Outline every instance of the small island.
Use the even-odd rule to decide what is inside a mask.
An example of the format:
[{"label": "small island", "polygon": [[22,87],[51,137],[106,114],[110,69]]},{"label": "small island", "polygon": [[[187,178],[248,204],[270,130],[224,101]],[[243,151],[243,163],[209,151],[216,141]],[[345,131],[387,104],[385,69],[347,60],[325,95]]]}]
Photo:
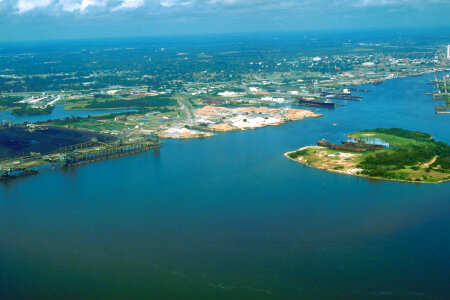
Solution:
[{"label": "small island", "polygon": [[286,157],[297,162],[316,168],[338,173],[377,179],[425,183],[439,183],[450,180],[450,146],[443,142],[436,142],[430,134],[414,131],[410,131],[398,128],[380,128],[355,132],[348,135],[348,139],[340,144],[333,144],[324,139],[318,142],[316,146],[307,146],[294,151],[284,153]]},{"label": "small island", "polygon": [[19,116],[26,116],[43,115],[47,115],[51,114],[55,106],[51,105],[46,106],[42,107],[34,107],[30,105],[24,104],[20,104],[18,108],[14,108],[12,111],[12,115]]}]

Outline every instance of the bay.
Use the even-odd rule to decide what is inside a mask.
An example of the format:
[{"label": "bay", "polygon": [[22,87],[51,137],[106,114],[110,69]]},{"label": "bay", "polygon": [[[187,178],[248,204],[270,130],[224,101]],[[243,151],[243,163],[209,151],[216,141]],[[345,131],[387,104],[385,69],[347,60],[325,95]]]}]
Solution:
[{"label": "bay", "polygon": [[432,74],[391,80],[378,85],[362,86],[371,90],[361,102],[338,101],[343,104],[334,110],[318,109],[325,116],[251,131],[224,133],[212,138],[195,140],[166,140],[160,150],[4,182],[0,186],[0,299],[139,299],[445,299],[449,297],[449,273],[450,183],[420,184],[370,180],[313,169],[286,159],[282,153],[312,144],[323,137],[337,143],[349,133],[357,130],[381,127],[397,127],[430,133],[438,140],[450,142],[449,115],[435,115],[433,98],[423,94],[430,91]]}]

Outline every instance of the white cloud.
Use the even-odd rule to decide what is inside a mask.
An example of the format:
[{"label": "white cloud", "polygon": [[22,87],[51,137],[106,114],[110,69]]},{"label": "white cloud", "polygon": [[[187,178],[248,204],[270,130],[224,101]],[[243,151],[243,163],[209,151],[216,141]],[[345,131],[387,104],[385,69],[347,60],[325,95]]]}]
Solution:
[{"label": "white cloud", "polygon": [[17,3],[17,7],[20,13],[23,13],[32,10],[36,8],[40,8],[49,6],[53,1],[54,0],[19,0]]},{"label": "white cloud", "polygon": [[427,4],[429,5],[434,4],[445,3],[449,0],[426,0],[428,1],[420,0],[359,0],[355,1],[354,6],[359,7],[370,7],[391,6],[398,6],[405,5],[403,6],[422,4]]},{"label": "white cloud", "polygon": [[77,10],[83,12],[89,7],[92,6],[104,6],[108,3],[107,2],[106,0],[78,0],[60,0],[59,3],[64,11],[72,12]]},{"label": "white cloud", "polygon": [[301,12],[310,11],[330,11],[338,13],[344,11],[348,11],[369,10],[373,8],[385,9],[386,10],[393,8],[418,9],[425,7],[431,7],[437,4],[442,5],[444,9],[449,7],[448,0],[283,0],[279,1],[269,0],[5,0],[0,0],[0,10],[13,13],[18,12],[22,13],[37,9],[50,15],[57,15],[61,12],[78,13],[83,13],[88,12],[105,14],[111,12],[126,11],[127,14],[131,14],[133,10],[138,10],[150,12],[157,14],[163,14],[168,13],[189,15],[190,13],[201,14],[213,13],[223,11],[243,12],[247,11],[251,12],[260,11],[281,11],[290,12],[297,11]]},{"label": "white cloud", "polygon": [[356,3],[356,6],[360,6],[364,7],[369,6],[382,6],[398,4],[401,2],[406,2],[402,0],[361,0]]},{"label": "white cloud", "polygon": [[123,0],[121,4],[113,9],[113,10],[124,9],[132,9],[137,8],[143,6],[145,1],[143,0]]},{"label": "white cloud", "polygon": [[174,7],[182,7],[189,6],[194,4],[198,4],[201,5],[198,1],[194,3],[195,2],[183,0],[161,0],[159,4],[163,7],[167,8]]},{"label": "white cloud", "polygon": [[176,5],[176,0],[163,0],[160,2],[161,6],[165,7],[169,8],[167,7],[171,7],[175,5]]}]

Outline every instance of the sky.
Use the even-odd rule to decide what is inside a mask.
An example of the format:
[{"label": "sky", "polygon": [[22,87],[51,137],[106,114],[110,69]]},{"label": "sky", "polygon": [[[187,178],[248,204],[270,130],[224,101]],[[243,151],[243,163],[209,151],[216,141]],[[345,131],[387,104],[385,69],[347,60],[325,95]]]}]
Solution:
[{"label": "sky", "polygon": [[134,36],[149,36],[224,33],[285,31],[341,30],[381,29],[450,28],[450,0],[279,0],[275,1],[265,0],[0,0],[0,41],[46,40],[61,39],[98,38]]}]

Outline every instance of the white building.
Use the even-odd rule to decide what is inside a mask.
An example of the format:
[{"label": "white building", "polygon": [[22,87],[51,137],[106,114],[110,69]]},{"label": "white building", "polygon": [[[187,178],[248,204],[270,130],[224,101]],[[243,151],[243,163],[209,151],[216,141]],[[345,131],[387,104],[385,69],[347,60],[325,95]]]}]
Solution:
[{"label": "white building", "polygon": [[375,63],[373,62],[366,62],[362,63],[362,66],[365,67],[374,67],[375,65]]},{"label": "white building", "polygon": [[223,97],[236,97],[241,95],[242,94],[231,91],[227,91],[223,92],[220,92],[217,94]]},{"label": "white building", "polygon": [[263,97],[262,96],[261,101],[269,101],[277,103],[284,103],[284,98],[279,98],[267,97]]},{"label": "white building", "polygon": [[114,95],[118,92],[120,91],[118,90],[110,90],[106,91],[106,94],[109,95]]}]

